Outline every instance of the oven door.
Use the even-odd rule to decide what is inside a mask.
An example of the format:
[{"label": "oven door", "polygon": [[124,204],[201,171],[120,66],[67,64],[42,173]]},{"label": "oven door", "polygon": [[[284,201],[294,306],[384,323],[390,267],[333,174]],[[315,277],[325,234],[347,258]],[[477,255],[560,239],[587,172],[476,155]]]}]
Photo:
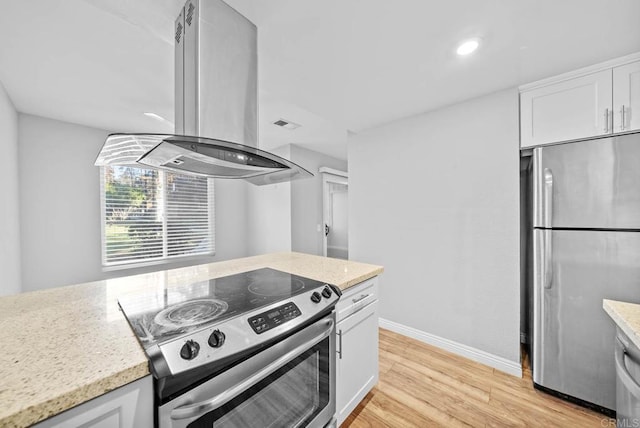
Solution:
[{"label": "oven door", "polygon": [[334,425],[335,405],[335,314],[333,313],[289,337],[159,407],[158,412],[158,423],[160,428],[233,427],[324,427]]}]

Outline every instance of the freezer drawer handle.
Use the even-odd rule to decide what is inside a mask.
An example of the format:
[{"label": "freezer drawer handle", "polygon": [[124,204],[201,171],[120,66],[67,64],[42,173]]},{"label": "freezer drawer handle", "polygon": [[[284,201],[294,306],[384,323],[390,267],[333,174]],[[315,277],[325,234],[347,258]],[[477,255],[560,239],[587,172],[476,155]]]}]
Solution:
[{"label": "freezer drawer handle", "polygon": [[619,378],[630,393],[636,397],[640,398],[640,386],[628,371],[624,361],[625,356],[638,364],[627,352],[623,343],[617,337],[617,345],[615,351],[616,368]]}]

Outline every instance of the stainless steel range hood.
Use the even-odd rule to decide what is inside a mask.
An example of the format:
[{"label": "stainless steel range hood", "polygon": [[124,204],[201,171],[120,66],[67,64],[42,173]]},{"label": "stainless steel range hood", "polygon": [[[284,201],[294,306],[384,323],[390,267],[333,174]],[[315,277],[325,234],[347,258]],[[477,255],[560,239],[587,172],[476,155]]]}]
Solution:
[{"label": "stainless steel range hood", "polygon": [[275,183],[314,176],[309,171],[281,157],[257,148],[258,134],[257,105],[257,30],[254,24],[221,0],[188,0],[175,23],[175,128],[177,135],[147,134],[110,134],[96,160],[95,165],[134,165],[216,178],[241,178],[257,185]]}]

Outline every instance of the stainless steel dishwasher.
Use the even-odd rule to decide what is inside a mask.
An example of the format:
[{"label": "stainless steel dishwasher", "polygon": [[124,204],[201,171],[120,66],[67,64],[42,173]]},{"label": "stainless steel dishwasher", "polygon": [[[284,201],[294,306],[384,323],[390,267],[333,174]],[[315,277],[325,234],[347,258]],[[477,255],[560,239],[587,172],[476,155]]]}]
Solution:
[{"label": "stainless steel dishwasher", "polygon": [[616,377],[616,403],[617,427],[640,427],[640,351],[619,328],[617,328],[615,353]]}]

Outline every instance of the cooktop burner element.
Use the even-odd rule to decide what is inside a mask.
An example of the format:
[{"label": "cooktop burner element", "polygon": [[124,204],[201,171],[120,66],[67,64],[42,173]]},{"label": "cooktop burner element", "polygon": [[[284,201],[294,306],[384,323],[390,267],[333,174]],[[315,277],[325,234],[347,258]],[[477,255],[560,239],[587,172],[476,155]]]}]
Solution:
[{"label": "cooktop burner element", "polygon": [[330,312],[339,298],[340,290],[323,282],[268,268],[256,270],[179,286],[162,286],[143,294],[122,296],[117,300],[128,321],[150,359],[152,371],[158,379],[214,364],[225,364],[241,355],[263,347]]},{"label": "cooktop burner element", "polygon": [[293,279],[290,283],[284,284],[276,278],[260,278],[249,284],[248,289],[251,292],[259,296],[270,297],[290,296],[304,288],[304,283],[298,279]]},{"label": "cooktop burner element", "polygon": [[212,321],[225,313],[228,308],[228,304],[223,301],[215,299],[197,299],[176,304],[158,312],[154,318],[155,323],[170,328],[179,328],[187,326],[195,326]]}]

